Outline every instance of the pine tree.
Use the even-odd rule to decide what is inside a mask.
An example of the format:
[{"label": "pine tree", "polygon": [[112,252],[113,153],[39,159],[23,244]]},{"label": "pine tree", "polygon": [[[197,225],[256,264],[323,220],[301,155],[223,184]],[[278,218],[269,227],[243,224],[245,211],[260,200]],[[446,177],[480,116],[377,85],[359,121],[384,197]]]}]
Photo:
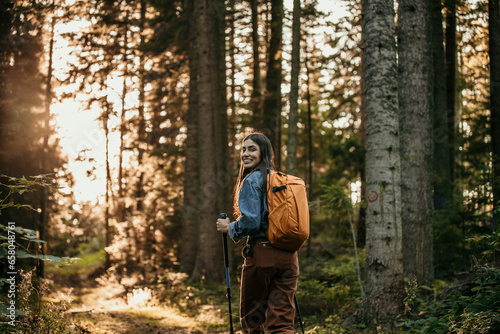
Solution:
[{"label": "pine tree", "polygon": [[433,98],[433,136],[434,140],[433,173],[434,180],[433,184],[434,192],[434,206],[436,210],[443,210],[452,206],[452,187],[450,159],[450,140],[448,125],[447,96],[445,60],[442,5],[441,2],[431,2],[430,7],[431,29],[433,57],[433,85],[434,89]]},{"label": "pine tree", "polygon": [[431,179],[432,171],[432,124],[431,119],[432,109],[432,63],[429,34],[429,13],[427,2],[418,0],[401,0],[398,7],[398,32],[399,97],[401,168],[401,193],[403,232],[403,248],[404,276],[412,279],[416,277],[418,284],[430,284],[433,279],[432,254],[432,207],[433,203]]},{"label": "pine tree", "polygon": [[[494,206],[496,207],[500,201],[500,1],[496,0],[489,0],[489,46],[490,68],[490,99],[491,121],[491,131],[493,154],[493,194]],[[498,217],[496,217],[495,222],[498,227]]]},{"label": "pine tree", "polygon": [[283,21],[284,12],[283,9],[283,0],[270,0],[271,6],[270,37],[268,48],[268,61],[266,81],[266,90],[264,104],[263,122],[261,128],[262,132],[268,136],[273,146],[275,163],[279,170],[281,163],[281,134],[282,120],[281,115],[282,103],[281,99],[282,69],[282,55]]},{"label": "pine tree", "polygon": [[200,187],[200,200],[197,207],[202,216],[198,223],[198,251],[192,275],[195,278],[205,277],[210,280],[220,277],[222,265],[220,259],[221,246],[219,236],[213,225],[223,208],[227,206],[229,200],[225,198],[228,184],[221,183],[227,173],[225,148],[227,148],[227,130],[225,120],[226,116],[225,91],[225,79],[224,36],[225,8],[223,3],[216,1],[210,1],[207,5],[206,1],[194,0],[194,19],[190,22],[194,23],[195,42],[192,46],[195,53],[197,79],[195,91],[197,96],[189,96],[195,99],[196,103],[198,143],[199,152],[198,157],[199,161],[198,168]]},{"label": "pine tree", "polygon": [[456,108],[457,98],[456,89],[457,53],[457,46],[456,35],[457,25],[456,0],[444,0],[446,17],[445,18],[446,27],[445,32],[445,45],[446,87],[447,91],[446,95],[447,99],[447,118],[449,142],[448,147],[450,151],[449,154],[450,161],[449,165],[450,169],[450,176],[452,184],[454,184],[455,176],[455,135],[457,126],[455,121],[456,115]]},{"label": "pine tree", "polygon": [[370,322],[390,320],[401,312],[403,303],[402,229],[401,212],[401,180],[398,113],[396,47],[394,21],[394,2],[389,0],[380,0],[376,1],[362,1],[363,23],[363,58],[366,105],[366,162],[367,196],[366,245],[366,284],[362,310],[363,317]]},{"label": "pine tree", "polygon": [[259,25],[258,0],[249,0],[251,8],[252,41],[252,52],[253,50],[252,65],[253,72],[252,81],[252,87],[251,108],[253,112],[255,122],[262,117],[262,112],[261,110],[263,105],[262,94],[262,82],[261,73],[260,58],[261,52],[260,52]]},{"label": "pine tree", "polygon": [[301,0],[294,0],[293,15],[293,24],[292,29],[293,33],[292,42],[292,61],[290,97],[290,106],[288,131],[287,154],[287,173],[294,175],[296,174],[297,153],[298,109],[300,62],[300,52],[301,30],[301,26],[300,22],[301,18]]},{"label": "pine tree", "polygon": [[194,12],[194,0],[187,0],[185,3],[185,11],[190,19],[189,24],[189,39],[190,43],[189,52],[189,57],[190,61],[189,70],[190,79],[189,84],[189,101],[188,108],[185,120],[187,131],[185,143],[185,162],[184,185],[183,219],[182,232],[182,246],[180,254],[181,263],[180,268],[184,273],[192,274],[198,252],[198,240],[199,226],[198,222],[202,216],[197,207],[200,184],[198,171],[199,167],[198,126],[197,73],[198,55],[194,47],[196,40],[196,30]]}]

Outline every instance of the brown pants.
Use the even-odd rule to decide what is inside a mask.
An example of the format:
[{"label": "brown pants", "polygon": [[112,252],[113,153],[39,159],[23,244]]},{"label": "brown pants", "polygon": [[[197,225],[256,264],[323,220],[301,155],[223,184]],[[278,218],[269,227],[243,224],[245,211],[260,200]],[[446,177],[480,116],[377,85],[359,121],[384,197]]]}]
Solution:
[{"label": "brown pants", "polygon": [[249,245],[244,246],[242,253],[245,259],[242,271],[240,312],[242,326],[244,333],[261,334],[265,333],[264,325],[267,321],[267,328],[270,333],[291,334],[295,333],[294,326],[295,307],[294,302],[294,295],[297,288],[297,282],[299,275],[298,253],[277,249],[269,245],[261,245],[262,240],[254,240],[252,257],[248,256]]}]

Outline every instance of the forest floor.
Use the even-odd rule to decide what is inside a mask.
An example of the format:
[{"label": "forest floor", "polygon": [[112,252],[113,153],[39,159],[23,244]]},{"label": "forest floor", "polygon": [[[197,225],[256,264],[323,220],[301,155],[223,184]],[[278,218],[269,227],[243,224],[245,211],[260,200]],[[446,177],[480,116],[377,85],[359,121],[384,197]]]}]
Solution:
[{"label": "forest floor", "polygon": [[160,301],[156,298],[155,287],[142,286],[138,287],[131,282],[118,282],[100,277],[92,277],[92,274],[79,272],[70,274],[52,274],[50,278],[53,282],[51,292],[46,300],[56,305],[64,306],[66,318],[82,333],[102,334],[106,333],[129,334],[167,333],[178,334],[225,333],[224,326],[225,320],[223,311],[213,305],[199,305],[196,309],[177,307],[175,303]]}]

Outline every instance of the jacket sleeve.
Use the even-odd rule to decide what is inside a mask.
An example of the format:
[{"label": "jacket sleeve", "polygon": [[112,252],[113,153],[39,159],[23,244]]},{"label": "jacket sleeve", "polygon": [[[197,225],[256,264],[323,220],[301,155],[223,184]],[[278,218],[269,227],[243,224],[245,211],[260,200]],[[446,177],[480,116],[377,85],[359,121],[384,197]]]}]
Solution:
[{"label": "jacket sleeve", "polygon": [[240,191],[238,202],[241,215],[238,220],[229,224],[229,229],[228,234],[236,243],[242,238],[246,236],[252,236],[259,232],[261,228],[262,202],[261,191],[261,187],[250,178],[247,178],[244,182]]}]

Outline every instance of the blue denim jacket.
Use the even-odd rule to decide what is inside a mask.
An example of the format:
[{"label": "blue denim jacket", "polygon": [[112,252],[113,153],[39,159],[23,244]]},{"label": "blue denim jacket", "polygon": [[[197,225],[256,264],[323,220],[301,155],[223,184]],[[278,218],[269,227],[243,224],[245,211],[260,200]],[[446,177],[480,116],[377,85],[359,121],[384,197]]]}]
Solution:
[{"label": "blue denim jacket", "polygon": [[250,239],[262,237],[266,237],[265,231],[268,229],[268,222],[265,221],[265,217],[268,211],[266,195],[264,191],[264,201],[262,198],[262,194],[263,184],[260,170],[255,170],[247,176],[244,180],[239,193],[238,204],[241,215],[238,220],[229,224],[229,228],[228,235],[236,242],[248,235]]}]

